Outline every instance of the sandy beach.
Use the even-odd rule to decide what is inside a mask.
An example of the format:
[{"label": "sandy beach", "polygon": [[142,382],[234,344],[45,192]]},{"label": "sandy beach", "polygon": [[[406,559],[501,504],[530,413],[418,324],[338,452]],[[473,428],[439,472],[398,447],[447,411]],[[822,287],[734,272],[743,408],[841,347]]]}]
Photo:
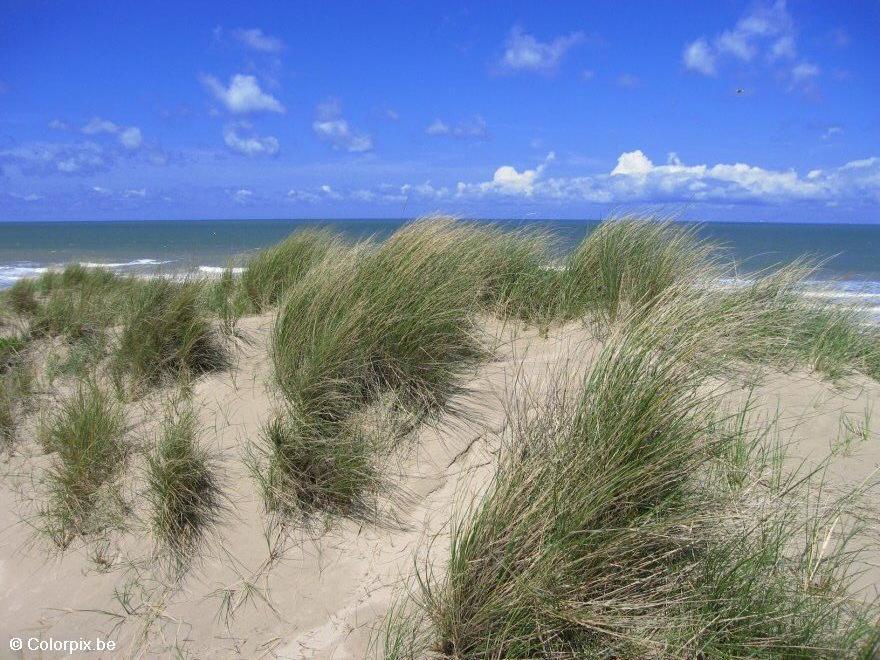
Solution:
[{"label": "sandy beach", "polygon": [[[199,419],[212,453],[218,456],[228,503],[216,533],[181,584],[171,593],[163,593],[148,563],[152,550],[148,535],[133,530],[104,547],[98,564],[95,548],[81,547],[56,557],[27,522],[36,507],[27,474],[44,459],[30,442],[4,465],[0,551],[2,606],[0,635],[63,639],[98,637],[116,641],[126,653],[167,654],[179,648],[196,657],[362,658],[369,654],[371,638],[401,591],[412,587],[413,567],[430,552],[442,557],[447,547],[452,516],[466,507],[491,481],[507,409],[518,394],[516,384],[527,384],[536,397],[551,373],[572,360],[588,365],[597,343],[577,324],[566,326],[543,338],[534,330],[486,322],[484,342],[494,347],[494,358],[465,379],[466,392],[457,403],[463,415],[442,415],[433,426],[420,428],[410,450],[388,472],[403,495],[398,502],[383,502],[386,524],[367,525],[351,521],[334,521],[326,533],[299,533],[283,543],[283,554],[271,568],[262,568],[269,554],[261,503],[242,460],[246,442],[260,433],[261,422],[273,409],[267,341],[272,315],[243,318],[233,369],[203,378],[194,387]],[[837,387],[807,373],[773,374],[754,393],[756,415],[779,416],[780,435],[791,444],[792,459],[822,459],[846,436],[845,418],[861,423],[880,399],[880,384],[862,377]],[[830,486],[853,486],[872,476],[880,459],[874,432],[832,459],[829,475]],[[163,393],[131,405],[126,437],[135,443],[150,435]],[[866,597],[873,597],[880,582],[880,566],[870,563],[859,581]],[[125,488],[130,489],[136,514],[143,505],[135,466]],[[236,590],[231,612],[224,606],[222,590]],[[255,589],[248,599],[240,595],[248,582]],[[864,559],[880,560],[874,551]]]}]

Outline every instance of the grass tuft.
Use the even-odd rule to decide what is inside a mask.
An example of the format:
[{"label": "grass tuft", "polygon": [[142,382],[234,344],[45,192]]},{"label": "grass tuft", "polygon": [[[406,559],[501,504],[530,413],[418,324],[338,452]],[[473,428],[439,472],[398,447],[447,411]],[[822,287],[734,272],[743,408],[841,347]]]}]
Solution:
[{"label": "grass tuft", "polygon": [[4,373],[10,370],[18,361],[22,352],[26,349],[27,343],[24,338],[16,336],[0,336],[0,374]]},{"label": "grass tuft", "polygon": [[5,453],[10,454],[15,446],[17,421],[15,405],[15,400],[8,379],[4,377],[0,377],[0,443]]},{"label": "grass tuft", "polygon": [[[457,390],[461,374],[486,355],[473,326],[476,314],[488,308],[499,310],[509,306],[515,286],[523,274],[537,269],[540,246],[529,237],[507,235],[496,229],[440,218],[429,218],[405,226],[380,245],[365,244],[352,248],[335,248],[305,279],[289,290],[278,311],[271,346],[276,381],[289,404],[285,423],[275,423],[268,437],[283,441],[279,446],[292,448],[277,462],[286,477],[276,482],[297,491],[288,478],[303,478],[303,488],[316,490],[315,502],[328,503],[339,511],[343,500],[355,507],[361,503],[355,491],[375,484],[370,447],[363,434],[351,431],[350,419],[386,393],[393,393],[398,406],[419,417],[448,405]],[[324,458],[314,464],[302,462],[311,453]],[[327,491],[336,486],[339,491],[335,495]],[[325,474],[321,465],[333,466]]]},{"label": "grass tuft", "polygon": [[49,422],[43,433],[43,443],[46,450],[56,455],[49,473],[50,502],[46,510],[49,534],[59,547],[66,548],[75,537],[103,529],[107,523],[103,504],[116,499],[110,487],[121,470],[125,455],[125,448],[123,443],[124,415],[121,407],[94,383],[80,384],[72,395],[63,402],[58,412]]},{"label": "grass tuft", "polygon": [[328,230],[316,228],[306,228],[293,233],[283,241],[258,253],[248,261],[246,269],[241,278],[241,286],[245,296],[255,311],[259,312],[278,303],[284,291],[296,284],[310,268],[319,262],[324,256],[338,241],[334,234]]},{"label": "grass tuft", "polygon": [[223,368],[227,365],[227,355],[212,326],[199,284],[191,282],[178,283],[163,279],[154,279],[138,288],[125,314],[114,360],[115,369],[129,374],[137,384],[158,385],[164,378],[193,377]]},{"label": "grass tuft", "polygon": [[187,407],[167,416],[161,428],[161,435],[154,451],[148,458],[147,486],[153,533],[157,540],[176,557],[188,557],[196,550],[207,531],[217,524],[222,507],[220,490],[215,476],[215,467],[209,455],[199,444],[197,418],[192,408]]},{"label": "grass tuft", "polygon": [[307,428],[308,422],[288,413],[276,415],[264,427],[258,448],[262,464],[254,471],[267,511],[285,520],[301,517],[305,518],[319,512],[356,517],[362,517],[372,508],[370,504],[382,485],[371,445],[355,433],[328,434],[322,429]]},{"label": "grass tuft", "polygon": [[19,279],[6,292],[6,298],[11,309],[16,313],[23,316],[29,316],[35,313],[39,307],[39,302],[37,298],[37,288],[33,279]]},{"label": "grass tuft", "polygon": [[632,216],[604,221],[588,235],[569,257],[565,273],[567,284],[563,293],[563,308],[568,318],[588,314],[599,320],[610,322],[634,307],[649,312],[652,303],[666,290],[679,283],[686,282],[692,284],[705,283],[712,273],[712,246],[698,239],[696,226],[687,228],[676,225],[672,222]]},{"label": "grass tuft", "polygon": [[386,649],[392,657],[420,657],[433,653],[449,657],[834,657],[874,644],[876,609],[849,597],[854,552],[847,542],[850,532],[833,535],[836,520],[856,520],[851,497],[819,504],[809,474],[784,474],[782,453],[760,445],[767,435],[759,431],[753,438],[741,414],[719,423],[719,392],[705,386],[717,359],[726,360],[748,322],[748,316],[727,318],[728,327],[706,321],[701,300],[687,306],[667,294],[649,302],[652,315],[634,309],[628,323],[613,331],[583,380],[575,384],[562,376],[546,401],[528,399],[510,420],[506,447],[496,477],[485,497],[454,524],[448,564],[443,574],[420,573],[419,610],[407,614],[396,608],[386,628]]}]

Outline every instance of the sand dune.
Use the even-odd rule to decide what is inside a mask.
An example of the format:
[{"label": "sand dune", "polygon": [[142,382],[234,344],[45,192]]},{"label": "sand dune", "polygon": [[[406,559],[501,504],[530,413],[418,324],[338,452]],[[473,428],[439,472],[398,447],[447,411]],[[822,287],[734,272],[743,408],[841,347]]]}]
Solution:
[{"label": "sand dune", "polygon": [[[45,463],[35,442],[29,440],[5,466],[0,511],[0,637],[72,639],[98,637],[114,640],[123,654],[181,652],[196,657],[361,658],[368,654],[371,635],[430,548],[433,558],[446,557],[451,517],[489,484],[507,407],[525,390],[539,397],[549,375],[560,368],[584,368],[597,346],[581,326],[572,323],[542,339],[535,330],[484,322],[486,344],[492,346],[495,358],[479,367],[464,382],[466,392],[455,402],[460,414],[445,414],[434,423],[423,425],[386,472],[400,494],[381,503],[380,524],[334,519],[326,529],[293,530],[285,541],[267,537],[263,507],[242,458],[245,448],[277,405],[271,392],[267,342],[272,316],[243,318],[239,326],[248,340],[237,342],[235,368],[199,379],[194,392],[205,442],[220,461],[223,488],[229,500],[218,531],[179,586],[166,583],[151,561],[149,535],[132,530],[103,545],[86,544],[56,556],[27,522],[38,504],[30,484],[31,474]],[[830,479],[843,485],[866,478],[876,467],[880,454],[875,434],[844,448],[839,438],[857,426],[880,400],[880,384],[860,378],[838,388],[807,374],[772,374],[752,394],[758,410],[767,415],[779,414],[779,427],[801,457],[816,461],[837,446]],[[128,440],[135,444],[152,433],[163,393],[129,404]],[[136,462],[126,478],[135,512],[144,513]],[[868,590],[880,583],[880,569],[872,566],[860,582]],[[271,566],[264,565],[273,550],[280,554]]]}]

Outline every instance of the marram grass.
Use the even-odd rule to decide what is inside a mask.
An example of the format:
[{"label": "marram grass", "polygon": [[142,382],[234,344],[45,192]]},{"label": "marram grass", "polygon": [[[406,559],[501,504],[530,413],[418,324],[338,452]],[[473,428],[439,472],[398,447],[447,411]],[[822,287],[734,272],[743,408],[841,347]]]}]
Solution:
[{"label": "marram grass", "polygon": [[317,228],[306,228],[295,232],[281,242],[258,253],[248,261],[246,269],[241,278],[241,288],[245,297],[255,311],[259,312],[278,303],[283,293],[302,279],[306,272],[323,258],[327,251],[339,242],[336,236],[328,230]]},{"label": "marram grass", "polygon": [[713,266],[713,246],[697,238],[697,226],[686,228],[669,221],[635,216],[609,219],[596,227],[568,257],[565,272],[566,288],[562,293],[568,313],[592,315],[602,321],[613,321],[633,307],[649,313],[652,302],[666,290],[675,285],[684,282],[694,285],[705,284],[715,272]]},{"label": "marram grass", "polygon": [[378,482],[373,446],[347,422],[386,392],[391,392],[400,405],[421,416],[446,406],[457,391],[460,376],[486,354],[476,332],[475,316],[485,311],[522,316],[528,314],[522,295],[524,284],[541,273],[546,251],[545,238],[436,217],[409,224],[378,245],[334,246],[283,298],[276,319],[271,348],[276,380],[288,403],[283,416],[269,425],[263,435],[270,459],[261,481],[271,503],[282,501],[281,493],[288,492],[307,509],[319,505],[337,511],[364,509]]},{"label": "marram grass", "polygon": [[60,407],[47,423],[42,433],[43,448],[55,455],[47,477],[49,500],[44,512],[46,530],[57,545],[64,548],[77,536],[99,531],[108,525],[118,498],[114,484],[122,469],[126,453],[123,437],[125,419],[122,407],[95,383],[81,383],[69,397],[62,401]]},{"label": "marram grass", "polygon": [[225,367],[227,363],[227,354],[212,324],[202,291],[202,285],[196,282],[174,282],[164,279],[154,279],[137,288],[125,312],[114,360],[114,369],[127,375],[137,384],[157,385],[166,378],[193,377]]},{"label": "marram grass", "polygon": [[719,407],[721,391],[706,386],[719,361],[729,360],[749,315],[730,315],[724,328],[698,304],[686,306],[668,296],[651,301],[652,317],[637,309],[609,338],[580,384],[561,376],[545,401],[531,397],[512,415],[500,465],[488,492],[455,520],[449,556],[420,570],[414,602],[393,607],[383,631],[386,658],[437,656],[461,658],[540,657],[870,657],[877,649],[877,608],[851,595],[855,549],[848,541],[860,523],[853,495],[828,502],[817,475],[783,472],[783,453],[767,440],[766,423],[750,424],[747,414],[724,415]]},{"label": "marram grass", "polygon": [[200,443],[198,421],[193,408],[183,404],[178,410],[169,412],[159,430],[159,437],[154,449],[148,457],[147,472],[147,497],[150,507],[150,518],[153,535],[161,547],[168,550],[173,557],[186,559],[194,552],[210,530],[216,526],[223,505],[214,462]]}]

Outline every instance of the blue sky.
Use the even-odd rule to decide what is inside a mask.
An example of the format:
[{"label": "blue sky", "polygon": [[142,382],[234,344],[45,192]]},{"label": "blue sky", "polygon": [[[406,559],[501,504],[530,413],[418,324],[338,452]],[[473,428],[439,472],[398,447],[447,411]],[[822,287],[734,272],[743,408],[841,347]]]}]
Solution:
[{"label": "blue sky", "polygon": [[355,3],[270,3],[54,2],[3,0],[0,24],[0,220],[70,219],[403,217],[437,210],[475,217],[595,218],[612,213],[647,209],[700,220],[880,222],[880,2],[787,2]]}]

